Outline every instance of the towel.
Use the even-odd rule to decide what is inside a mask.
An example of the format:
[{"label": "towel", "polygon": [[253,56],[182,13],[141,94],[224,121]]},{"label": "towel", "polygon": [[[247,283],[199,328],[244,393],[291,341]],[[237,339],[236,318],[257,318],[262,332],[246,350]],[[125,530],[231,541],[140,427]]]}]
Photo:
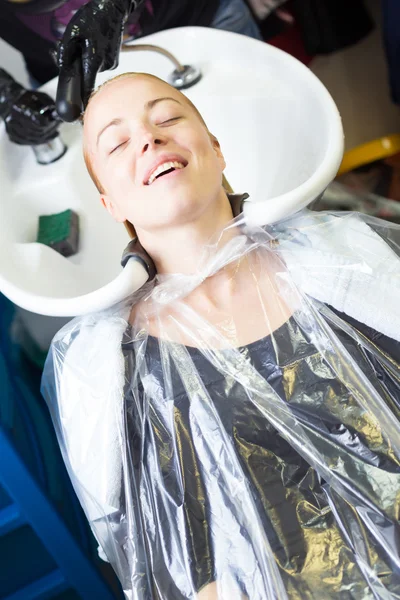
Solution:
[{"label": "towel", "polygon": [[122,473],[123,405],[123,394],[125,379],[125,370],[121,347],[121,340],[127,324],[123,318],[112,318],[96,321],[91,318],[83,322],[78,335],[70,346],[66,354],[59,383],[59,412],[66,453],[74,486],[90,522],[117,511],[120,505],[120,493]]},{"label": "towel", "polygon": [[400,261],[398,256],[386,242],[368,225],[356,215],[337,216],[331,215],[321,216],[306,212],[294,219],[279,237],[279,253],[286,265],[293,280],[305,294],[330,306],[385,335],[400,342]]}]

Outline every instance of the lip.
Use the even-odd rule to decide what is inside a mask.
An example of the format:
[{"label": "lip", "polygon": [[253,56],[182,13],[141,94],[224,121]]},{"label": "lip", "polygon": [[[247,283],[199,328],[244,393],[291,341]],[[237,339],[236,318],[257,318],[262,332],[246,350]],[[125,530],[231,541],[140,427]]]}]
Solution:
[{"label": "lip", "polygon": [[155,159],[145,174],[143,181],[143,185],[148,185],[147,182],[150,178],[151,174],[161,165],[167,162],[178,162],[182,163],[185,168],[188,164],[188,161],[178,154],[162,154]]}]

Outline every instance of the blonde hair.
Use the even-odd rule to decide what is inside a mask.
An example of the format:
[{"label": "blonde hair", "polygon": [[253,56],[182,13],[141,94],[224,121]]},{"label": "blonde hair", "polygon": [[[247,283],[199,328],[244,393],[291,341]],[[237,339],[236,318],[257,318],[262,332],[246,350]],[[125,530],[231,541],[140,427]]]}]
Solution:
[{"label": "blonde hair", "polygon": [[[103,89],[112,83],[120,79],[137,76],[146,77],[165,84],[166,82],[151,74],[145,73],[128,72],[118,75],[102,84],[95,90],[94,90],[90,96],[84,113],[82,114],[81,119],[82,124],[84,124],[85,115],[93,98]],[[83,145],[83,155],[85,164],[88,172],[92,180],[100,194],[106,193],[105,192],[93,168],[89,155],[88,149],[85,143]],[[204,126],[211,137],[214,137],[209,130],[201,114],[194,104],[183,94],[178,90],[174,90],[179,93],[185,103],[189,105]]]}]

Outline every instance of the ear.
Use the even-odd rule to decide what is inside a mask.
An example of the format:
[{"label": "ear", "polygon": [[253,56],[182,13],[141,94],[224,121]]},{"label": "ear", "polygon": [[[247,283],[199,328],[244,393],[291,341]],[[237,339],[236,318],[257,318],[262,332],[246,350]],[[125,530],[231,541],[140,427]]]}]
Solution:
[{"label": "ear", "polygon": [[224,156],[221,149],[220,144],[217,138],[212,134],[210,134],[211,142],[214,150],[221,163],[222,171],[226,168],[226,164]]},{"label": "ear", "polygon": [[108,195],[104,194],[103,193],[100,197],[101,201],[103,205],[112,217],[118,222],[123,222],[125,221],[125,217],[121,212],[118,207],[114,204]]}]

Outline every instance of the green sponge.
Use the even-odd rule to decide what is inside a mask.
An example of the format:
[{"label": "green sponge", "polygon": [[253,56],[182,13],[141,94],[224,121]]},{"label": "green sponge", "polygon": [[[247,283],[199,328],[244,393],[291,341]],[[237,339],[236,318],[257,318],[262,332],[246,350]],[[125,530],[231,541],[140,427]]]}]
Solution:
[{"label": "green sponge", "polygon": [[37,238],[37,242],[49,246],[64,256],[68,257],[78,252],[79,236],[79,216],[73,211],[69,209],[57,214],[39,216],[39,225]]}]

